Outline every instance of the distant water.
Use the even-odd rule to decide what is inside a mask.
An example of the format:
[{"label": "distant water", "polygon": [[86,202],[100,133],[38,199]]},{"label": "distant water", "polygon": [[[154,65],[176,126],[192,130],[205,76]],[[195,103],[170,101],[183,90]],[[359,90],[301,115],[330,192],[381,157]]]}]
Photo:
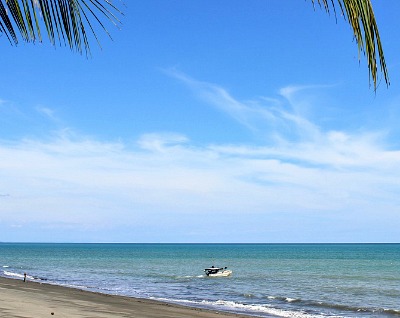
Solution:
[{"label": "distant water", "polygon": [[[22,279],[25,271],[29,279],[105,293],[155,299],[197,307],[241,313],[263,317],[273,316],[307,318],[338,317],[400,317],[400,244],[50,244],[0,243],[0,276]],[[212,278],[204,276],[203,269],[211,265],[226,266],[233,271],[233,276],[226,278]]]}]

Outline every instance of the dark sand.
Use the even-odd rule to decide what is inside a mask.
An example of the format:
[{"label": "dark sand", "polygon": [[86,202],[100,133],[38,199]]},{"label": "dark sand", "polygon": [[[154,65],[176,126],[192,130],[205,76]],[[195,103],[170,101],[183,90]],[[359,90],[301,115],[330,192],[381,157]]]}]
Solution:
[{"label": "dark sand", "polygon": [[179,318],[188,317],[211,318],[231,318],[246,317],[246,316],[192,308],[150,300],[139,299],[120,296],[114,296],[84,291],[76,289],[28,281],[24,283],[22,280],[9,279],[0,277],[0,317],[9,318],[41,318],[46,317],[79,318],[100,318],[139,317],[143,318],[160,317],[169,317]]}]

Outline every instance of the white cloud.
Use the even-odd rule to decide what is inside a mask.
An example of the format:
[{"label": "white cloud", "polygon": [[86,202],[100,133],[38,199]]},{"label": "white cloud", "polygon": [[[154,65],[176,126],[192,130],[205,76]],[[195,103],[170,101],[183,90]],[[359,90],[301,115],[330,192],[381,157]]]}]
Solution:
[{"label": "white cloud", "polygon": [[139,139],[138,143],[141,148],[148,150],[160,152],[164,152],[165,146],[170,147],[175,145],[178,146],[183,143],[187,142],[189,140],[184,136],[179,134],[173,133],[150,133],[144,135]]},{"label": "white cloud", "polygon": [[39,106],[41,107],[36,107],[36,111],[41,114],[48,118],[49,119],[56,122],[58,121],[58,119],[54,110],[47,107]]},{"label": "white cloud", "polygon": [[264,136],[273,142],[282,141],[298,141],[311,140],[314,142],[320,138],[320,131],[317,125],[307,118],[308,106],[306,107],[306,99],[297,99],[296,95],[305,90],[325,88],[327,86],[289,86],[279,90],[279,94],[276,98],[266,97],[261,97],[246,101],[240,101],[234,98],[230,93],[220,86],[211,83],[198,81],[176,70],[171,70],[167,73],[181,81],[193,90],[197,96],[209,104],[224,112],[242,125],[254,132]]},{"label": "white cloud", "polygon": [[[335,241],[367,240],[374,231],[373,240],[398,241],[400,176],[400,151],[385,147],[385,133],[364,131],[324,130],[305,116],[293,96],[300,88],[281,89],[282,96],[291,96],[291,101],[272,98],[261,98],[257,101],[243,102],[237,101],[223,89],[212,84],[198,82],[178,73],[173,74],[192,86],[199,96],[254,131],[264,128],[275,136],[263,145],[215,144],[195,146],[188,137],[178,133],[147,133],[142,135],[133,147],[121,142],[106,142],[78,135],[67,129],[47,140],[24,139],[14,143],[6,142],[0,143],[0,193],[10,194],[0,198],[0,225],[24,226],[35,224],[45,231],[51,228],[68,230],[101,231],[112,233],[113,229],[128,228],[125,240],[146,240],[152,232],[159,240],[186,241],[200,241],[215,240],[226,234],[225,241]],[[110,240],[120,237],[115,231]]]},{"label": "white cloud", "polygon": [[265,224],[284,213],[294,216],[329,218],[336,214],[339,220],[350,210],[353,221],[359,218],[370,218],[378,215],[396,217],[400,200],[398,196],[400,172],[395,168],[400,162],[400,152],[380,149],[373,139],[354,139],[341,133],[333,133],[326,137],[327,142],[312,146],[302,144],[285,147],[209,146],[201,148],[193,146],[188,139],[180,135],[172,136],[144,135],[139,139],[137,148],[129,149],[121,143],[104,143],[92,139],[62,136],[47,142],[26,140],[12,146],[0,145],[1,171],[0,191],[11,195],[1,199],[1,222],[16,224],[36,222],[49,225],[102,228],[145,224],[154,217],[165,225],[177,223],[179,219],[212,218],[214,214],[245,221],[249,213]]}]

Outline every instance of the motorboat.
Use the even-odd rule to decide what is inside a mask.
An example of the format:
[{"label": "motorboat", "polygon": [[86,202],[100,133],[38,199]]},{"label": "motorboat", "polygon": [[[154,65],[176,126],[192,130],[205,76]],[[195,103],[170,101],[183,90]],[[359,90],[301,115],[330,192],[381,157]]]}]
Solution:
[{"label": "motorboat", "polygon": [[232,270],[228,270],[227,267],[222,267],[220,268],[212,266],[213,267],[207,268],[204,270],[207,277],[226,277],[231,275],[232,274]]}]

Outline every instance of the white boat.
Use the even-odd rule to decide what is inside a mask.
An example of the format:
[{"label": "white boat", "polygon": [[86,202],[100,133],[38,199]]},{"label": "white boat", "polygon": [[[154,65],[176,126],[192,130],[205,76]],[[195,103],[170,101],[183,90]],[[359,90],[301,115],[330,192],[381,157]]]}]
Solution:
[{"label": "white boat", "polygon": [[204,270],[206,275],[210,277],[226,277],[231,275],[232,274],[232,270],[228,270],[227,267],[221,268],[216,267],[212,266],[213,267],[207,268]]}]

